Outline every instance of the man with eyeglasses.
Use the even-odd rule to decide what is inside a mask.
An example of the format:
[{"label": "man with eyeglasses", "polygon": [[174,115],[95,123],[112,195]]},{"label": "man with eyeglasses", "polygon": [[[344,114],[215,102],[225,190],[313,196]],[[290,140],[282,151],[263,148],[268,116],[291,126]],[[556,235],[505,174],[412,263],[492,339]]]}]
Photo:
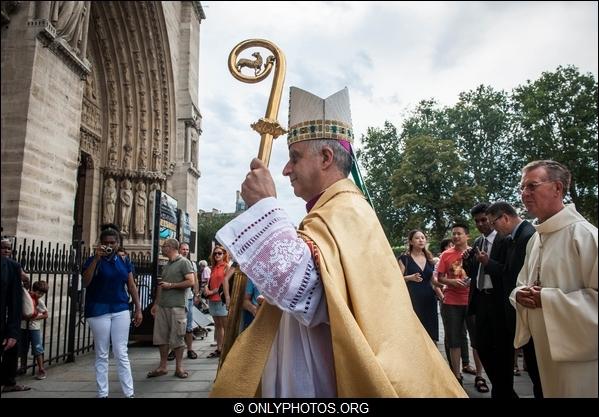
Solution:
[{"label": "man with eyeglasses", "polygon": [[[501,279],[500,275],[487,269],[487,265],[490,260],[500,263],[504,263],[505,253],[504,237],[495,230],[489,220],[486,211],[490,204],[486,202],[482,202],[475,205],[470,211],[477,229],[481,234],[464,254],[464,269],[472,279],[469,292],[468,315],[468,320],[474,321],[474,332],[470,335],[474,340],[472,346],[477,349],[474,355],[479,357],[492,385],[491,398],[518,398],[513,388],[513,376],[511,367],[508,374],[502,372],[503,353],[501,347],[511,342],[503,331],[504,323],[503,309],[500,301]],[[475,380],[475,388],[480,392],[489,392],[485,381],[478,368]]]},{"label": "man with eyeglasses", "polygon": [[[509,296],[516,285],[516,280],[524,262],[528,240],[537,232],[532,224],[526,220],[521,219],[514,208],[507,202],[499,201],[488,207],[486,213],[490,220],[490,224],[500,233],[506,237],[505,262],[502,264],[490,258],[485,268],[500,278],[500,296],[499,301],[504,319],[505,326],[502,330],[505,335],[506,342],[502,347],[503,357],[502,355],[501,372],[505,379],[511,381],[513,386],[513,375],[515,352],[513,344],[516,322],[516,312],[509,300]],[[532,339],[522,347],[527,371],[533,384],[533,391],[535,398],[543,398],[542,390]]]},{"label": "man with eyeglasses", "polygon": [[534,345],[544,397],[598,397],[597,339],[598,311],[597,275],[598,237],[597,229],[577,212],[573,204],[564,204],[563,199],[569,189],[571,178],[569,170],[560,163],[549,160],[533,161],[523,168],[521,184],[522,200],[529,213],[538,218],[534,225],[537,232],[528,242],[525,261],[517,279],[516,288],[510,293],[510,301],[516,309],[516,332],[514,342],[516,348],[523,346],[532,338]]}]

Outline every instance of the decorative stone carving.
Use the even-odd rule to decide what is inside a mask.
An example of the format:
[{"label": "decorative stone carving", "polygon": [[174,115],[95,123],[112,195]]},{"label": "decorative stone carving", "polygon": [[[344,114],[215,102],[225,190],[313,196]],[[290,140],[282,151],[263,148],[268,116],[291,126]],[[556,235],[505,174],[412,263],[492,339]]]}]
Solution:
[{"label": "decorative stone carving", "polygon": [[104,211],[102,221],[103,224],[110,223],[114,223],[115,207],[117,195],[116,188],[116,184],[113,178],[107,178],[104,183],[103,203]]},{"label": "decorative stone carving", "polygon": [[97,100],[96,91],[96,83],[94,74],[88,74],[86,78],[84,94],[85,97],[92,101],[96,101]]},{"label": "decorative stone carving", "polygon": [[153,153],[154,164],[153,169],[156,171],[160,171],[161,169],[161,153],[159,149],[154,148]]},{"label": "decorative stone carving", "polygon": [[129,227],[131,215],[132,202],[133,198],[132,187],[131,183],[127,178],[121,182],[120,198],[121,206],[121,231],[123,235],[127,236],[129,233]]},{"label": "decorative stone carving", "polygon": [[146,170],[147,168],[147,152],[145,147],[145,143],[142,143],[142,145],[140,149],[140,153],[138,161],[138,165],[140,170]]},{"label": "decorative stone carving", "polygon": [[87,13],[87,6],[85,1],[53,1],[50,10],[50,20],[56,29],[56,34],[64,39],[78,52],[80,51],[79,44],[81,40]]},{"label": "decorative stone carving", "polygon": [[80,142],[81,150],[86,152],[95,157],[98,157],[100,154],[100,145],[101,141],[100,137],[93,132],[89,131],[83,124],[80,128]]},{"label": "decorative stone carving", "polygon": [[91,131],[95,133],[100,136],[102,131],[100,119],[100,109],[94,104],[86,98],[82,101],[82,106],[81,123],[87,127]]},{"label": "decorative stone carving", "polygon": [[191,162],[192,166],[197,167],[197,139],[194,134],[192,134],[191,143]]},{"label": "decorative stone carving", "polygon": [[143,182],[139,182],[136,187],[135,210],[135,226],[134,230],[137,235],[142,235],[145,233],[146,215],[146,207],[147,201],[146,186]]},{"label": "decorative stone carving", "polygon": [[3,1],[0,3],[1,15],[1,25],[4,25],[10,22],[10,15],[14,13],[18,9],[20,1]]},{"label": "decorative stone carving", "polygon": [[176,163],[173,161],[169,163],[168,168],[167,168],[165,173],[167,177],[168,177],[172,176],[176,167]]},{"label": "decorative stone carving", "polygon": [[123,168],[126,169],[130,169],[131,167],[132,147],[130,143],[126,143],[124,147],[125,151],[123,158]]},{"label": "decorative stone carving", "polygon": [[116,168],[117,164],[117,152],[113,143],[109,150],[109,155],[108,166],[112,168]]}]

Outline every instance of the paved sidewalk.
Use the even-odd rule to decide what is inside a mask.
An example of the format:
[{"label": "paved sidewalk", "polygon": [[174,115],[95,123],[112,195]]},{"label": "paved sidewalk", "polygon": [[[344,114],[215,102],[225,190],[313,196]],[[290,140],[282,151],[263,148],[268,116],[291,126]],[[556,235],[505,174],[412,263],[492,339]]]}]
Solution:
[{"label": "paved sidewalk", "polygon": [[[189,373],[189,378],[181,379],[174,376],[174,361],[169,362],[169,374],[154,378],[147,378],[146,374],[157,367],[159,363],[159,349],[149,344],[131,344],[128,350],[134,378],[135,394],[137,398],[206,398],[211,389],[218,365],[218,358],[208,360],[207,356],[216,348],[209,345],[213,342],[213,329],[204,340],[195,340],[193,345],[199,359],[187,359],[184,352],[183,366]],[[32,390],[24,392],[2,393],[3,398],[94,398],[96,394],[94,363],[94,353],[76,357],[76,362],[47,368],[48,378],[40,382],[30,375],[18,377],[18,383],[31,386]],[[514,377],[514,386],[517,393],[521,398],[533,398],[532,385],[527,373],[522,371],[522,375]],[[115,359],[111,358],[109,372],[110,398],[123,398],[116,371]],[[490,393],[480,393],[474,388],[474,375],[464,374],[464,389],[471,398],[490,398]],[[436,344],[445,357],[442,341]],[[440,323],[440,337],[443,341],[443,329]],[[474,367],[474,359],[470,351],[471,363]],[[522,357],[518,362],[522,369]],[[491,388],[487,376],[483,374]]]},{"label": "paved sidewalk", "polygon": [[[518,357],[518,363],[521,374],[520,376],[514,376],[514,390],[520,398],[534,398],[532,384],[527,372],[523,371],[523,357]],[[492,386],[487,375],[483,370],[482,375],[486,380],[489,389],[489,393],[481,393],[476,390],[474,383],[475,375],[472,375],[463,373],[463,387],[470,398],[491,398],[490,390]],[[443,357],[447,359],[446,356],[444,346],[444,330],[440,314],[438,314],[439,322],[439,342],[436,343]],[[475,365],[473,353],[469,342],[469,352],[470,364],[473,368]]]},{"label": "paved sidewalk", "polygon": [[[158,348],[148,343],[134,343],[129,346],[129,357],[132,369],[136,398],[204,398],[208,396],[218,367],[218,358],[208,359],[207,356],[216,348],[209,345],[214,342],[212,330],[204,340],[197,339],[193,343],[193,347],[199,357],[194,360],[186,358],[186,351],[184,352],[183,367],[190,374],[186,380],[174,376],[175,361],[168,362],[169,374],[160,377],[146,378],[147,373],[157,367],[159,363],[159,353]],[[94,353],[89,353],[77,357],[74,363],[61,364],[47,368],[47,379],[40,381],[29,375],[18,377],[18,383],[27,385],[31,387],[30,391],[7,393],[2,393],[2,398],[95,398],[96,392],[94,361]],[[124,398],[118,379],[115,359],[110,357],[109,368],[110,398]]]}]

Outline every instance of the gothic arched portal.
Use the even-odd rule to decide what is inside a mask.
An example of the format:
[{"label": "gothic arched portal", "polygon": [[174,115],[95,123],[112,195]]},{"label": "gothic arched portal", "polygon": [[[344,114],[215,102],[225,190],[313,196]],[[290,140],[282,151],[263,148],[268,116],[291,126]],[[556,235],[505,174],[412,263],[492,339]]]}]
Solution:
[{"label": "gothic arched portal", "polygon": [[[112,178],[117,188],[117,196],[122,194],[120,188],[125,178],[131,182],[135,191],[141,183],[146,190],[154,183],[160,183],[162,190],[173,172],[172,151],[175,135],[175,100],[173,74],[169,44],[161,2],[111,2],[92,2],[87,53],[92,70],[86,81],[83,96],[80,135],[82,151],[87,152],[95,161],[93,173],[94,191],[86,194],[84,210],[97,214],[88,218],[89,224],[82,225],[84,235],[93,242],[99,225],[103,221],[106,210],[110,210],[103,196],[106,180]],[[133,226],[138,215],[149,219],[151,215],[147,206],[124,219],[120,216],[122,204],[126,203],[117,197],[113,221],[127,231],[125,243],[130,247],[149,248],[151,237],[149,227],[140,233]]]}]

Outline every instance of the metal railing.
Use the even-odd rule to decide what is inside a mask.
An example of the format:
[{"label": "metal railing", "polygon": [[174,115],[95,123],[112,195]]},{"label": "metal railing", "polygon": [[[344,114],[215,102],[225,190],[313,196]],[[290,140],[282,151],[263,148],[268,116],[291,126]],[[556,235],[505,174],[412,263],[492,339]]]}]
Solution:
[{"label": "metal railing", "polygon": [[[33,241],[29,242],[25,239],[13,246],[12,258],[21,264],[23,271],[29,275],[31,286],[35,281],[43,280],[47,282],[49,289],[43,300],[48,310],[48,317],[42,325],[42,333],[44,344],[44,363],[48,365],[74,361],[75,357],[93,350],[93,337],[84,316],[84,308],[85,290],[81,284],[82,265],[90,255],[90,249],[81,245],[63,245]],[[153,297],[152,261],[149,257],[131,256],[134,267],[134,275],[140,295],[140,301],[144,310],[151,304]],[[20,359],[20,368],[35,373],[35,362],[30,353],[21,348]]]}]

